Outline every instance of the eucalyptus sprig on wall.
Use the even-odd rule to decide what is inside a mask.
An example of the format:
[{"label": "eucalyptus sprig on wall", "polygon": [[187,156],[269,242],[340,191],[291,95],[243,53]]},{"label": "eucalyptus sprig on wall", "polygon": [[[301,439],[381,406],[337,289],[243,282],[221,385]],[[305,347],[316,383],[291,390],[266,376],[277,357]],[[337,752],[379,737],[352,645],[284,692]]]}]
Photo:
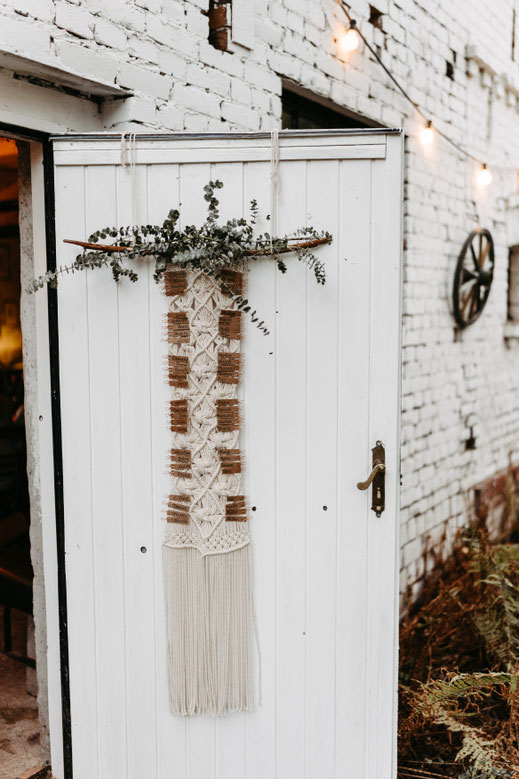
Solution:
[{"label": "eucalyptus sprig on wall", "polygon": [[[251,260],[269,257],[274,259],[281,273],[286,273],[287,267],[280,255],[291,252],[313,272],[317,284],[324,284],[326,279],[325,267],[312,250],[320,245],[333,242],[330,233],[307,226],[281,237],[271,236],[268,232],[255,236],[254,229],[257,221],[258,207],[256,200],[251,201],[249,219],[235,218],[219,224],[219,202],[214,192],[223,187],[223,182],[211,180],[204,188],[204,197],[208,204],[207,218],[201,227],[190,225],[179,228],[180,212],[176,209],[171,210],[162,225],[149,225],[104,228],[93,233],[86,242],[68,241],[82,246],[83,250],[71,265],[60,267],[33,280],[27,288],[27,292],[33,292],[45,286],[56,287],[60,275],[110,266],[115,282],[126,276],[132,282],[138,281],[138,273],[130,266],[123,264],[144,257],[153,257],[155,262],[154,279],[159,282],[166,270],[177,268],[198,269],[218,280],[222,286],[226,286],[221,274],[223,270],[241,267],[245,258]],[[233,294],[236,306],[248,314],[261,330],[268,332],[247,300],[241,296]],[[112,239],[111,245],[101,244],[108,238]]]}]

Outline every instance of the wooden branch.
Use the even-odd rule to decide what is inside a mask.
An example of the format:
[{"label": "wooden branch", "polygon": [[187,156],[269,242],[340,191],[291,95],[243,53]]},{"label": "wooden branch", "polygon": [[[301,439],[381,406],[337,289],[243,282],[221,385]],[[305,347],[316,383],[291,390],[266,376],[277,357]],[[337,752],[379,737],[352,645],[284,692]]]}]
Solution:
[{"label": "wooden branch", "polygon": [[[297,249],[315,248],[320,245],[331,242],[329,238],[318,238],[310,241],[306,241],[288,246],[273,252],[271,250],[269,246],[262,249],[251,250],[244,253],[244,256],[263,256],[272,254],[276,255],[291,252]],[[86,242],[70,239],[63,239],[64,243],[76,245],[86,249],[109,252],[123,252],[129,250],[133,250],[137,248],[135,245],[126,246],[108,245]],[[287,240],[297,241],[297,238]]]},{"label": "wooden branch", "polygon": [[313,248],[326,243],[330,243],[330,238],[321,238],[295,244],[272,252],[269,246],[263,249],[251,250],[243,256],[258,256],[271,254],[276,255],[284,253],[288,253],[300,249]]},{"label": "wooden branch", "polygon": [[133,247],[124,247],[113,245],[105,245],[80,241],[71,239],[63,239],[64,244],[65,243],[77,245],[83,248],[94,250],[104,251],[119,252],[125,251],[130,248],[131,249]]}]

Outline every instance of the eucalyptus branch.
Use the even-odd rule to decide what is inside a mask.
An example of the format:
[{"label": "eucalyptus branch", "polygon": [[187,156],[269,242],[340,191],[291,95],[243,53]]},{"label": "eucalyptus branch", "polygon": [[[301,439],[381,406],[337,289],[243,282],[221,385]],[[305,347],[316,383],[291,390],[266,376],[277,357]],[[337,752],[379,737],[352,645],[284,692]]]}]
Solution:
[{"label": "eucalyptus branch", "polygon": [[[329,232],[319,231],[310,226],[301,228],[290,235],[275,237],[267,233],[254,236],[258,213],[257,201],[252,200],[250,206],[250,219],[236,218],[219,225],[219,203],[214,191],[223,187],[222,181],[210,181],[204,188],[204,198],[208,204],[208,214],[202,226],[188,225],[182,231],[177,227],[180,216],[178,209],[171,210],[162,225],[152,225],[109,227],[96,231],[85,241],[65,239],[66,243],[80,246],[82,251],[71,265],[62,266],[35,279],[28,285],[27,292],[31,293],[47,285],[57,287],[59,276],[87,269],[110,266],[115,282],[124,276],[135,282],[139,274],[132,268],[125,267],[120,263],[150,256],[155,258],[154,278],[158,283],[165,272],[172,267],[197,269],[213,276],[224,287],[221,270],[240,267],[244,259],[255,260],[271,256],[283,274],[288,270],[286,264],[279,256],[291,252],[312,271],[318,284],[325,284],[326,277],[324,265],[311,250],[333,241]],[[232,294],[236,307],[249,314],[260,330],[266,334],[268,330],[245,298]],[[109,237],[115,240],[110,244],[100,243]]]}]

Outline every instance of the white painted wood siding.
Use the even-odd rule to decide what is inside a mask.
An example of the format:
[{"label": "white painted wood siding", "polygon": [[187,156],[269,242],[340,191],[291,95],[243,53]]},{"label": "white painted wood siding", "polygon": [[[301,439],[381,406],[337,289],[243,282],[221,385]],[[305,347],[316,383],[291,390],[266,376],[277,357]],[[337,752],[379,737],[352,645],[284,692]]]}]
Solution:
[{"label": "white painted wood siding", "polygon": [[[387,779],[394,773],[396,679],[399,326],[400,294],[401,138],[398,134],[334,133],[283,136],[278,231],[290,231],[308,222],[334,234],[334,244],[318,250],[327,267],[327,285],[319,288],[294,256],[287,259],[288,273],[283,277],[269,260],[255,263],[249,277],[249,297],[271,329],[268,338],[249,325],[245,341],[244,420],[243,443],[247,456],[246,491],[251,500],[255,598],[262,659],[262,704],[253,714],[236,714],[219,719],[174,717],[169,715],[161,558],[161,505],[170,485],[166,471],[168,389],[163,380],[163,314],[167,306],[147,264],[141,263],[139,283],[113,283],[108,270],[65,277],[59,287],[60,348],[71,697],[75,779]],[[183,223],[201,223],[207,210],[201,189],[209,179],[221,178],[221,219],[247,214],[251,197],[260,203],[260,231],[270,229],[270,139],[230,135],[224,138],[140,140],[137,145],[136,190],[138,222],[160,222],[171,208],[180,206]],[[98,227],[132,222],[131,171],[120,166],[118,139],[55,141],[58,264],[71,263],[76,253],[62,238],[85,238]],[[371,448],[378,438],[385,442],[387,463],[387,509],[379,520],[370,510],[371,495],[354,486],[371,471]]]}]

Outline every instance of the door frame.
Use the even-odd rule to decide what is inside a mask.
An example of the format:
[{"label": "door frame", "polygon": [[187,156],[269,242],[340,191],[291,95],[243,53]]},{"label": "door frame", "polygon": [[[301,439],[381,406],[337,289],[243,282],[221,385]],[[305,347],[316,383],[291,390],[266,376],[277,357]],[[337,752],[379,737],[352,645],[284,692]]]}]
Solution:
[{"label": "door frame", "polygon": [[[32,345],[35,369],[37,409],[32,409],[33,415],[38,413],[40,422],[38,451],[41,465],[46,459],[46,472],[39,485],[39,509],[41,513],[42,535],[47,531],[55,537],[42,542],[43,581],[45,594],[45,616],[47,643],[48,718],[51,758],[54,771],[61,773],[65,779],[72,779],[72,743],[69,684],[69,661],[67,623],[67,589],[66,584],[62,446],[60,394],[58,305],[56,289],[41,290],[35,298],[33,316],[39,339]],[[31,154],[31,194],[34,243],[34,275],[56,268],[54,165],[54,155],[49,133],[5,123],[0,121],[0,134],[13,139],[29,142]],[[37,262],[37,252],[42,252],[42,262]],[[37,231],[43,236],[37,245]],[[53,564],[57,575],[51,579]],[[53,655],[57,657],[51,669]],[[51,548],[53,539],[55,548]]]}]

